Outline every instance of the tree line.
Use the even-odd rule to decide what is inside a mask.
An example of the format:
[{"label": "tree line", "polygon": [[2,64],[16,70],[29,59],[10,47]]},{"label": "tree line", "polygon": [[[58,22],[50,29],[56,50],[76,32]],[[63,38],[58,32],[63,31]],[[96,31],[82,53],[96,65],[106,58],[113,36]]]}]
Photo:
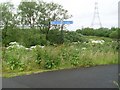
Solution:
[{"label": "tree line", "polygon": [[77,33],[81,33],[82,35],[91,36],[96,36],[103,37],[107,37],[115,39],[119,39],[119,32],[120,28],[119,28],[111,27],[113,28],[108,29],[110,28],[99,28],[97,29],[89,28],[77,29],[76,31]]},{"label": "tree line", "polygon": [[83,35],[92,36],[108,37],[116,39],[118,38],[118,28],[110,28],[112,29],[104,28],[95,29],[91,28],[87,28],[79,29],[75,31],[60,31],[60,25],[51,25],[51,23],[49,22],[56,20],[64,20],[68,19],[72,17],[73,16],[68,13],[68,10],[64,9],[64,7],[63,6],[53,2],[46,2],[38,0],[35,1],[37,2],[20,2],[20,3],[15,9],[15,6],[11,3],[10,2],[0,3],[0,9],[2,17],[1,16],[0,24],[0,28],[2,28],[2,35],[0,35],[2,37],[3,45],[7,46],[10,42],[16,41],[23,45],[27,47],[38,44],[42,45],[55,44],[59,44],[69,42],[76,42],[81,41],[79,42],[86,41],[86,40],[83,36]]},{"label": "tree line", "polygon": [[8,28],[7,27],[12,25],[12,27],[15,27],[20,25],[20,27],[21,25],[24,29],[26,25],[27,26],[31,28],[34,28],[36,26],[40,28],[40,29],[49,28],[50,26],[50,22],[56,20],[63,20],[67,19],[71,17],[72,16],[68,14],[68,11],[63,8],[64,7],[56,3],[52,2],[49,3],[42,1],[37,0],[36,2],[20,2],[20,3],[16,9],[13,4],[9,2],[3,3],[0,4],[1,14],[2,14],[1,23],[4,27],[4,28]]},{"label": "tree line", "polygon": [[13,4],[9,2],[1,3],[0,5],[0,9],[2,16],[1,21],[1,25],[0,25],[4,30],[5,37],[8,29],[9,28],[13,29],[17,27],[24,29],[27,28],[32,29],[36,28],[42,30],[44,30],[46,33],[46,39],[48,39],[48,35],[50,28],[55,28],[59,29],[60,27],[60,25],[51,25],[51,23],[49,22],[56,20],[63,20],[68,19],[72,17],[73,16],[68,13],[68,10],[64,9],[63,6],[53,2],[50,2],[50,3],[38,0],[34,1],[36,2],[22,2],[24,1],[20,2],[20,3],[16,9]]}]

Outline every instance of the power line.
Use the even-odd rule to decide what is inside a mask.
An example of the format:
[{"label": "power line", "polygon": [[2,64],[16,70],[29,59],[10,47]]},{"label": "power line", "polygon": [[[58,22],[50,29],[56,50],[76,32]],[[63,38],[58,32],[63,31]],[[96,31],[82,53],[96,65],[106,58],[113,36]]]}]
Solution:
[{"label": "power line", "polygon": [[[102,27],[102,24],[100,20],[100,16],[99,16],[98,3],[97,2],[95,2],[94,15],[93,15],[93,20],[92,20],[91,27],[98,26],[101,28]],[[95,23],[95,20],[97,20]],[[98,19],[98,20],[97,19]]]}]

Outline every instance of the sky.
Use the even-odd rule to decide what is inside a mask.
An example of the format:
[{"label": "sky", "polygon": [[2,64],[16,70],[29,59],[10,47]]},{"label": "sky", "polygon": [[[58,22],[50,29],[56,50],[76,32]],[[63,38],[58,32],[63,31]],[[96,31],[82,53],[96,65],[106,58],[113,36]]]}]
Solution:
[{"label": "sky", "polygon": [[[50,2],[54,2],[59,4],[63,6],[64,8],[64,9],[68,10],[69,14],[71,14],[73,17],[67,20],[73,21],[73,24],[67,25],[66,24],[67,29],[71,30],[82,29],[80,28],[90,27],[92,22],[94,13],[95,3],[96,1],[98,4],[98,8],[99,12],[100,20],[102,24],[102,27],[109,28],[114,27],[118,27],[118,3],[120,0],[44,0],[42,1]],[[18,5],[21,0],[3,0],[5,1],[0,1],[1,2],[5,2],[10,1],[16,6]],[[97,17],[95,20],[96,24],[98,22]],[[97,26],[93,26],[93,28],[95,27]]]}]

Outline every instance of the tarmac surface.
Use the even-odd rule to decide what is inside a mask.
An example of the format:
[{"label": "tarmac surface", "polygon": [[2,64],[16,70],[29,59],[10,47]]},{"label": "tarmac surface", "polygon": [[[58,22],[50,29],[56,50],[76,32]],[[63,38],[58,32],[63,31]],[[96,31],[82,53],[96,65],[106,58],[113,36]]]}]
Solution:
[{"label": "tarmac surface", "polygon": [[118,65],[102,65],[104,66],[99,66],[87,68],[83,68],[60,70],[47,72],[36,74],[27,75],[14,77],[12,78],[2,78],[2,88],[117,88],[117,86],[112,82],[114,81],[118,81]]}]

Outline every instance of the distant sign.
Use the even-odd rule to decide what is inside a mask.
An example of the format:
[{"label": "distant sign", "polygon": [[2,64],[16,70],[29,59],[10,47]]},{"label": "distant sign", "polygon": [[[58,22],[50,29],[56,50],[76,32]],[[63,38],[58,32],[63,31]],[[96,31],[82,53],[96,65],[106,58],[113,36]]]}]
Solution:
[{"label": "distant sign", "polygon": [[52,21],[51,24],[54,25],[67,24],[73,24],[73,21]]},{"label": "distant sign", "polygon": [[73,21],[63,21],[63,24],[73,24]]},{"label": "distant sign", "polygon": [[57,25],[61,24],[61,21],[52,21],[51,24],[53,25]]}]

